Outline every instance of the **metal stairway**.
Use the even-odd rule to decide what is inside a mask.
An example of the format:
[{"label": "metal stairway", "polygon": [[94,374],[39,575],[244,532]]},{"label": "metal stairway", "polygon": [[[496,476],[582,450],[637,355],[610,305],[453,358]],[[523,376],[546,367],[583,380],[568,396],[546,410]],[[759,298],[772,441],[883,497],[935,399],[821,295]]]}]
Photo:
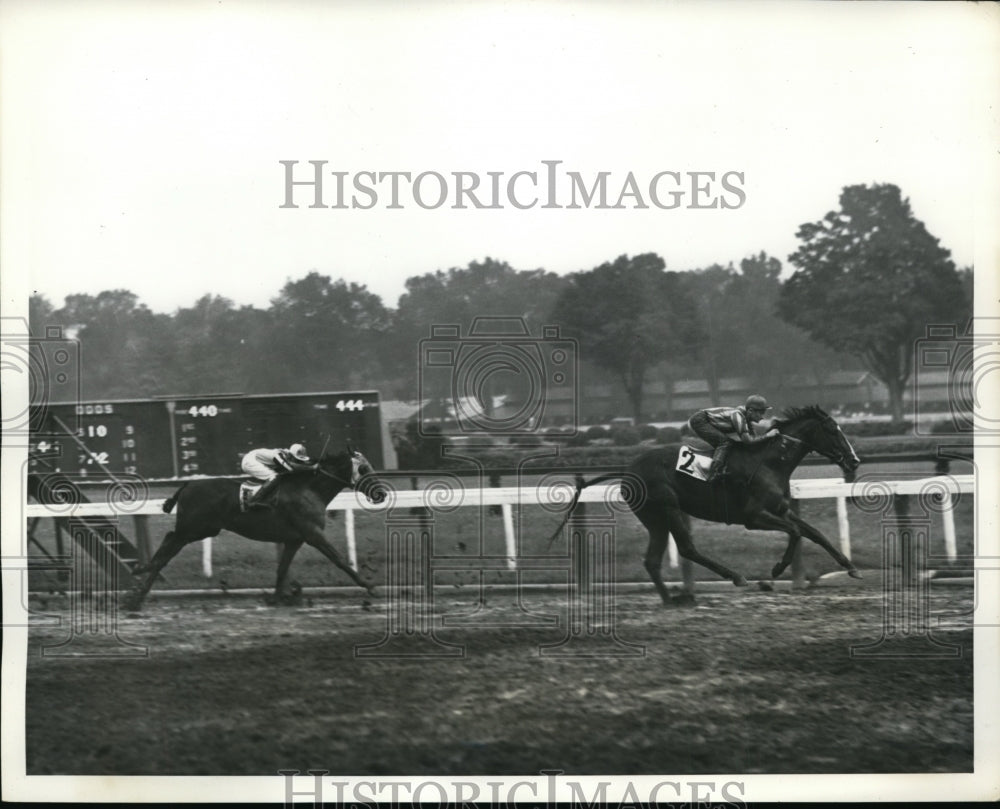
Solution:
[{"label": "metal stairway", "polygon": [[[82,549],[122,587],[131,581],[135,567],[139,564],[140,555],[138,549],[121,530],[118,519],[89,516],[85,517],[55,517],[57,541],[62,555],[62,532],[69,533],[76,545]],[[67,501],[81,503],[92,502],[70,478],[57,472],[46,474],[29,473],[27,483],[28,496],[43,504],[65,505]],[[28,525],[28,540],[41,547],[33,537],[34,525]]]}]

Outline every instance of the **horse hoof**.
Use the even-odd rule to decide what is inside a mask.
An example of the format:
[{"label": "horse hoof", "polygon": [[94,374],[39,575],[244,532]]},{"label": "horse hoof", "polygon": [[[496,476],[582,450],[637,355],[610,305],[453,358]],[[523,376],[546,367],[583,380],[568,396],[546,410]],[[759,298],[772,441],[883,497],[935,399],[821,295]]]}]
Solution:
[{"label": "horse hoof", "polygon": [[689,593],[683,593],[671,597],[670,605],[676,607],[696,606],[696,600],[693,594]]},{"label": "horse hoof", "polygon": [[774,579],[778,578],[784,571],[784,567],[779,564],[773,567],[771,573],[771,578]]},{"label": "horse hoof", "polygon": [[734,585],[738,587],[744,587],[748,586],[748,581],[741,575],[737,575],[733,580]]},{"label": "horse hoof", "polygon": [[758,583],[758,588],[762,591],[767,591],[769,592],[774,590],[773,582],[761,580]]},{"label": "horse hoof", "polygon": [[856,579],[862,579],[863,577],[861,573],[855,568],[852,568],[847,571],[849,576]]}]

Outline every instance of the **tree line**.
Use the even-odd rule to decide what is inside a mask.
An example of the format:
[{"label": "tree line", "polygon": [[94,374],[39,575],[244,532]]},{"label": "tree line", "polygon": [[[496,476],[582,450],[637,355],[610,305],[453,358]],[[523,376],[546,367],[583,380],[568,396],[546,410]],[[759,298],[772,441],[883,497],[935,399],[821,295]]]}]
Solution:
[{"label": "tree line", "polygon": [[762,253],[729,264],[675,271],[657,254],[623,255],[589,269],[562,276],[541,269],[517,270],[502,260],[487,258],[464,267],[413,275],[393,309],[365,286],[315,272],[285,283],[267,308],[240,305],[211,294],[170,314],[154,313],[128,289],[68,295],[58,308],[42,295],[32,295],[28,309],[32,334],[41,335],[46,325],[59,325],[81,342],[83,396],[87,399],[142,398],[163,394],[273,393],[374,388],[385,398],[415,399],[418,391],[419,344],[436,324],[457,324],[465,330],[476,316],[522,317],[536,337],[543,326],[554,325],[580,345],[583,383],[614,382],[625,392],[637,421],[647,413],[642,390],[649,379],[705,379],[713,402],[720,403],[719,379],[739,375],[765,393],[793,376],[813,375],[819,383],[829,370],[865,367],[887,385],[894,417],[902,419],[902,392],[912,371],[913,345],[931,323],[964,323],[972,316],[972,268],[956,269],[947,252],[918,219],[896,185],[844,187],[839,209],[799,227],[799,247],[788,259],[796,270],[783,281],[781,261]]}]

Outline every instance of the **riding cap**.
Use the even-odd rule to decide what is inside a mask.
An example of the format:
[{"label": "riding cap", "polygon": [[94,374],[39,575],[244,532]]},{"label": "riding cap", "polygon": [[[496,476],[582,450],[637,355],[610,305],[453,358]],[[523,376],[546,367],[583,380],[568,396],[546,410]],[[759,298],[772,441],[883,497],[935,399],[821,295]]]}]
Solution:
[{"label": "riding cap", "polygon": [[767,403],[766,399],[762,396],[758,395],[750,395],[746,400],[744,408],[757,410],[765,412],[768,410],[772,409]]},{"label": "riding cap", "polygon": [[301,461],[305,462],[309,462],[309,457],[305,447],[301,444],[297,443],[289,446],[289,451],[292,456]]}]

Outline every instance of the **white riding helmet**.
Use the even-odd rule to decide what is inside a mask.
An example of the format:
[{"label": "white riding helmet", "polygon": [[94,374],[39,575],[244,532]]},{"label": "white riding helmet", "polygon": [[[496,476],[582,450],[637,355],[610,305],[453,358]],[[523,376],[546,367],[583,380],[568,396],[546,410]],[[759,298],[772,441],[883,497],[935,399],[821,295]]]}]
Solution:
[{"label": "white riding helmet", "polygon": [[310,459],[304,445],[296,443],[289,446],[289,453],[298,460],[304,462],[309,462]]}]

